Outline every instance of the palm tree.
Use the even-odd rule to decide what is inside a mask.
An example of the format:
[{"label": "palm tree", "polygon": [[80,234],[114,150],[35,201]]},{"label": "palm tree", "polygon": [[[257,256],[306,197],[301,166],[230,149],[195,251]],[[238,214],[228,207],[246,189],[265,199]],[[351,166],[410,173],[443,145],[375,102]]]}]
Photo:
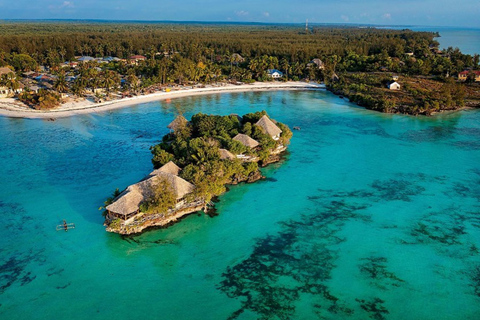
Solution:
[{"label": "palm tree", "polygon": [[57,78],[54,83],[54,88],[59,92],[66,92],[68,89],[68,87],[66,79],[65,73],[63,70],[57,73]]},{"label": "palm tree", "polygon": [[140,81],[136,76],[134,73],[130,73],[127,77],[127,82],[131,90],[136,93],[137,92],[140,85]]},{"label": "palm tree", "polygon": [[110,93],[110,89],[118,86],[120,79],[119,75],[116,72],[112,71],[107,71],[103,73],[103,85],[107,92]]},{"label": "palm tree", "polygon": [[256,75],[257,75],[259,67],[259,62],[258,58],[253,58],[249,63],[248,68]]},{"label": "palm tree", "polygon": [[286,77],[288,80],[288,75],[290,67],[290,65],[287,59],[286,60],[285,58],[281,60],[280,63],[281,68],[284,70]]},{"label": "palm tree", "polygon": [[214,49],[209,47],[210,48],[205,48],[205,55],[210,56],[210,62],[213,62]]},{"label": "palm tree", "polygon": [[65,48],[63,47],[62,47],[58,50],[60,51],[58,51],[62,58],[62,62],[65,62],[65,57],[66,53],[67,53]]},{"label": "palm tree", "polygon": [[83,96],[85,92],[86,84],[85,86],[85,81],[81,77],[76,79],[71,89],[74,94],[78,96]]},{"label": "palm tree", "polygon": [[13,72],[8,72],[10,73],[3,74],[0,79],[0,86],[6,86],[10,91],[15,92],[19,89],[20,84],[17,78]]}]

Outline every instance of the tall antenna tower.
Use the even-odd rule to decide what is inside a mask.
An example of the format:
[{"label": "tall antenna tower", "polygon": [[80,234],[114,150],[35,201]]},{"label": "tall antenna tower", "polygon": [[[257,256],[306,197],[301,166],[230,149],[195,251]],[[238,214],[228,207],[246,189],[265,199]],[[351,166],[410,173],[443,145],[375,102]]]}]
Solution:
[{"label": "tall antenna tower", "polygon": [[308,26],[308,19],[306,19],[306,23],[305,30],[307,34],[309,33]]}]

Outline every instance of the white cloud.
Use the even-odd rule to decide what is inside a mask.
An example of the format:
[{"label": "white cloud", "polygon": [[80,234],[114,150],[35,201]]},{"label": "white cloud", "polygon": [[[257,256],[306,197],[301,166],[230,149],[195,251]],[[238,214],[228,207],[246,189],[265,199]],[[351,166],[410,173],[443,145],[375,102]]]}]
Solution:
[{"label": "white cloud", "polygon": [[50,4],[49,9],[53,10],[70,9],[75,7],[73,1],[62,1],[64,2],[58,5],[51,5]]},{"label": "white cloud", "polygon": [[341,15],[341,19],[345,22],[348,22],[349,21],[349,17],[345,15]]},{"label": "white cloud", "polygon": [[266,17],[269,17],[270,15],[270,13],[269,12],[265,12],[262,14]]},{"label": "white cloud", "polygon": [[382,18],[385,19],[391,19],[391,14],[390,13],[386,13],[382,15]]},{"label": "white cloud", "polygon": [[61,8],[74,8],[74,3],[70,1],[65,1],[58,7]]},{"label": "white cloud", "polygon": [[236,11],[235,14],[240,17],[247,16],[249,15],[249,12],[247,11],[242,10],[240,11]]}]

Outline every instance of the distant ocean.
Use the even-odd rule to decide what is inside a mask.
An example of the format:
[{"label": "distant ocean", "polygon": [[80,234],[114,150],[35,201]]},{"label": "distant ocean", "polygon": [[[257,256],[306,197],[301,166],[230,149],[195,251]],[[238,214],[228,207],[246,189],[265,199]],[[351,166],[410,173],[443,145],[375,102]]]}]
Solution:
[{"label": "distant ocean", "polygon": [[480,28],[450,27],[439,27],[417,26],[396,26],[394,27],[385,27],[391,29],[402,29],[406,28],[410,29],[414,31],[419,31],[438,32],[440,35],[440,37],[436,39],[440,44],[440,49],[445,49],[449,47],[458,47],[463,53],[472,55],[476,54],[480,54]]}]

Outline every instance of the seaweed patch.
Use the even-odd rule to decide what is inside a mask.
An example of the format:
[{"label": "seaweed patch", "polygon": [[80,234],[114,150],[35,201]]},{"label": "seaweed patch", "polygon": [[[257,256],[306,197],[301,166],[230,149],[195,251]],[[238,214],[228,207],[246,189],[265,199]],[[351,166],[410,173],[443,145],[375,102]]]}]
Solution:
[{"label": "seaweed patch", "polygon": [[421,194],[426,189],[421,186],[416,185],[406,180],[400,180],[390,179],[388,180],[376,180],[372,183],[371,187],[376,190],[381,199],[390,201],[395,200],[407,201],[411,201],[410,197]]},{"label": "seaweed patch", "polygon": [[30,257],[21,258],[12,256],[1,265],[0,266],[0,294],[4,292],[8,288],[16,282],[20,280],[21,286],[30,282],[35,278],[30,278],[30,273],[24,273],[24,269],[25,269],[30,260]]},{"label": "seaweed patch", "polygon": [[[0,252],[0,294],[4,293],[9,287],[16,283],[21,286],[25,286],[35,280],[36,277],[31,272],[27,271],[27,267],[33,263],[37,263],[39,265],[43,265],[46,261],[43,250],[30,250],[20,254],[17,249],[21,244],[15,236],[2,238],[2,249]],[[21,205],[15,203],[11,203],[0,201],[0,212],[2,215],[4,223],[0,226],[0,234],[11,234],[29,232],[26,228],[32,228],[32,222],[33,218],[29,216]],[[38,235],[39,230],[35,231]]]},{"label": "seaweed patch", "polygon": [[474,293],[476,296],[480,297],[480,265],[479,265],[475,267],[472,273],[471,279],[472,281],[471,286],[473,287]]},{"label": "seaweed patch", "polygon": [[398,277],[392,272],[387,269],[387,258],[383,257],[378,257],[372,256],[370,257],[361,259],[362,262],[359,266],[361,273],[367,276],[375,286],[385,289],[389,286],[398,287],[405,281]]},{"label": "seaweed patch", "polygon": [[386,319],[386,315],[390,313],[389,312],[383,305],[384,301],[382,299],[378,298],[374,298],[369,301],[365,300],[357,299],[356,300],[360,305],[361,308],[368,313],[370,318],[377,320],[382,320]]},{"label": "seaweed patch", "polygon": [[436,222],[430,221],[430,225],[419,221],[412,231],[412,235],[421,243],[432,241],[437,242],[448,245],[459,244],[462,242],[458,239],[459,235],[465,234],[464,227],[460,225],[454,226],[443,225],[441,222]]},{"label": "seaweed patch", "polygon": [[356,212],[366,207],[349,205],[342,201],[333,201],[323,208],[310,215],[305,215],[298,221],[289,221],[281,223],[281,230],[278,234],[267,236],[258,240],[251,255],[246,259],[232,267],[228,267],[218,288],[230,298],[239,299],[241,303],[241,308],[233,312],[228,319],[234,319],[240,316],[246,309],[256,313],[262,318],[293,319],[296,314],[296,305],[306,294],[314,298],[313,310],[317,316],[322,317],[327,314],[342,317],[351,315],[354,311],[346,306],[345,302],[331,292],[328,283],[337,258],[337,252],[333,247],[345,240],[336,235],[346,221],[361,216]]},{"label": "seaweed patch", "polygon": [[62,286],[56,286],[56,289],[64,289],[70,286],[71,284],[71,282],[67,283],[66,285]]}]

